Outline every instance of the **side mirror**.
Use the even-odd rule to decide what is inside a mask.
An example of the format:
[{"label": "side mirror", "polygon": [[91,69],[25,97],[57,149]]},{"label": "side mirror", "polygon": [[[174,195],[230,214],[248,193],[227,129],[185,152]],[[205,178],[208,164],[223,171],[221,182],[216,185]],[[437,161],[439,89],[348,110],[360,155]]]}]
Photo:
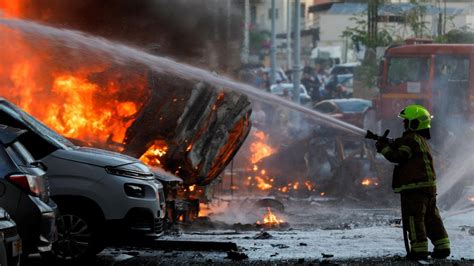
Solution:
[{"label": "side mirror", "polygon": [[41,161],[37,161],[33,162],[30,164],[41,169],[44,171],[47,171],[48,169],[48,167]]}]

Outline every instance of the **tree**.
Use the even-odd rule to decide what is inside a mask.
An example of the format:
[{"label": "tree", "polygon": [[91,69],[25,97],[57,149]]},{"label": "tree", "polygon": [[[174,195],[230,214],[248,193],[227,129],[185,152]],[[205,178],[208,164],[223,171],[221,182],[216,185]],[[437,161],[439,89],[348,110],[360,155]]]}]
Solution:
[{"label": "tree", "polygon": [[425,19],[427,13],[428,7],[425,3],[425,1],[409,0],[413,7],[403,14],[403,23],[404,27],[409,27],[414,34],[416,38],[420,38],[426,36],[431,36],[430,31],[428,27],[428,23]]},{"label": "tree", "polygon": [[348,27],[343,32],[342,36],[350,39],[354,45],[356,50],[359,50],[361,45],[372,48],[373,49],[367,49],[362,65],[355,70],[355,80],[361,82],[364,88],[373,88],[376,84],[378,66],[376,59],[374,48],[379,47],[386,47],[393,43],[392,34],[388,31],[392,28],[378,28],[374,39],[370,38],[368,28],[367,13],[363,13],[349,19],[354,22],[355,27]]},{"label": "tree", "polygon": [[435,42],[440,43],[463,43],[470,44],[474,43],[474,32],[469,29],[469,28],[465,27],[464,28],[454,29],[448,32],[447,34],[439,36],[435,39]]}]

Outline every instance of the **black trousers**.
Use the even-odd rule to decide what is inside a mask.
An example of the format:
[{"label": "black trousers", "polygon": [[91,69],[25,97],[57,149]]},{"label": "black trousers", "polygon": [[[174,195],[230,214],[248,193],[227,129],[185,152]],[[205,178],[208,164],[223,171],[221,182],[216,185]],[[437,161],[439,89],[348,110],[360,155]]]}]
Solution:
[{"label": "black trousers", "polygon": [[434,246],[434,250],[450,249],[450,244],[448,236],[444,226],[436,204],[436,195],[414,190],[413,191],[403,192],[401,194],[401,200],[402,220],[404,227],[408,229],[411,246],[411,253],[428,253],[428,244],[427,239],[429,238]]}]

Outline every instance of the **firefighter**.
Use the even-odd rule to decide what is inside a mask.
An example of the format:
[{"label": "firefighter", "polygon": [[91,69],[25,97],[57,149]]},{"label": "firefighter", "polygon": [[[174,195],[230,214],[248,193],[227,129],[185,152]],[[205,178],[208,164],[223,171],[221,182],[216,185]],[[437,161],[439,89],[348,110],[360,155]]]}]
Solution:
[{"label": "firefighter", "polygon": [[431,258],[447,258],[450,253],[450,242],[436,204],[436,176],[433,164],[433,160],[427,140],[430,139],[431,116],[427,109],[419,105],[409,105],[400,112],[399,117],[403,119],[405,131],[402,136],[390,142],[386,140],[379,140],[376,144],[377,152],[381,153],[390,162],[397,164],[394,169],[392,187],[395,192],[401,194],[402,221],[409,235],[411,249],[406,258],[418,260],[425,259],[429,256],[427,237],[433,242],[434,248]]}]

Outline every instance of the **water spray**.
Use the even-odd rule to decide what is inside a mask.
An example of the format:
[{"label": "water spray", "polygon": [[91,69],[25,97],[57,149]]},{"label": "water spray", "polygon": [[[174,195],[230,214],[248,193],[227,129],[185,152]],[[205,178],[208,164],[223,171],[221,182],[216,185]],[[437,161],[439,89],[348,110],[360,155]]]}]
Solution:
[{"label": "water spray", "polygon": [[79,31],[55,28],[30,21],[16,19],[0,18],[0,24],[10,28],[20,30],[25,36],[25,38],[44,38],[61,43],[66,47],[76,50],[91,50],[101,53],[98,55],[122,65],[131,62],[139,63],[157,72],[171,74],[187,80],[197,80],[245,94],[255,100],[274,105],[278,104],[287,108],[304,114],[314,120],[358,136],[366,137],[367,131],[351,124],[342,121],[292,102],[280,97],[258,89],[252,86],[238,82],[227,77],[217,75],[210,72],[193,66],[178,62],[172,59],[160,56],[153,55],[138,49],[98,37],[91,36]]}]

